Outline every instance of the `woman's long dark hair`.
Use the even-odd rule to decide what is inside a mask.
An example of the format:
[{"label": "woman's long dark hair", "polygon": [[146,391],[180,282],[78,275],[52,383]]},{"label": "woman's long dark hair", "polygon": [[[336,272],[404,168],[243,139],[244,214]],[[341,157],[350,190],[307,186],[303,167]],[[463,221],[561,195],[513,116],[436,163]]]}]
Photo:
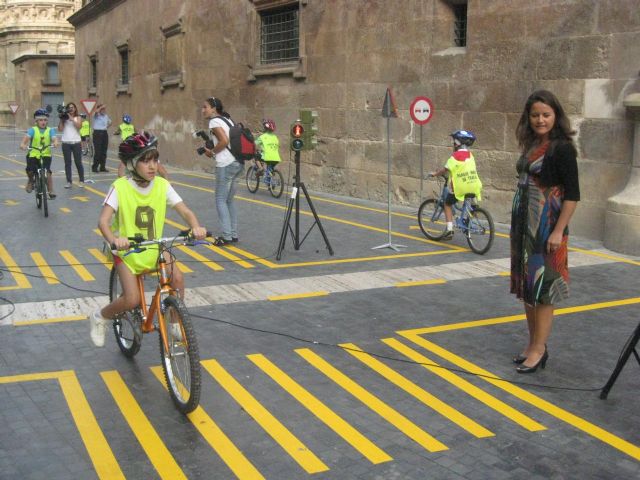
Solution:
[{"label": "woman's long dark hair", "polygon": [[537,136],[530,125],[529,117],[532,106],[535,102],[540,102],[547,105],[552,108],[555,114],[555,122],[549,136],[551,142],[550,151],[560,142],[566,141],[573,144],[572,136],[576,133],[571,127],[570,121],[558,99],[554,94],[546,90],[539,90],[532,93],[527,100],[516,129],[516,136],[519,145],[523,152],[528,152],[537,140]]},{"label": "woman's long dark hair", "polygon": [[218,114],[227,118],[231,118],[230,114],[224,110],[223,104],[222,103],[220,99],[214,97],[210,97],[206,99],[207,103],[213,108],[215,109]]}]

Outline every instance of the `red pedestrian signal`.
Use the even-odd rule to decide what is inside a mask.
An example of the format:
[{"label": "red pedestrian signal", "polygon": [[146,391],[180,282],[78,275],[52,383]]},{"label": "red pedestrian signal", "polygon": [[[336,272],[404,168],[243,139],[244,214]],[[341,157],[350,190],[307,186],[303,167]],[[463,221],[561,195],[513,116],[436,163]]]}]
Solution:
[{"label": "red pedestrian signal", "polygon": [[302,124],[297,122],[292,125],[291,130],[291,141],[290,145],[292,150],[299,151],[303,148],[304,144],[302,137],[304,133],[304,128]]}]

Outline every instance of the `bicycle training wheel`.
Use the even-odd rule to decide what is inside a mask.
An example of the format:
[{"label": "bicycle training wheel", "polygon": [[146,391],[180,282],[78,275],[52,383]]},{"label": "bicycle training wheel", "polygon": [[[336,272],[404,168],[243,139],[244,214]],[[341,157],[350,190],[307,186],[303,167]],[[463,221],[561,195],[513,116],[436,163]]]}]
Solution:
[{"label": "bicycle training wheel", "polygon": [[[190,316],[182,301],[172,295],[164,300],[165,312],[159,319],[164,324],[160,326],[160,333],[159,337],[162,362],[166,383],[174,403],[179,411],[186,414],[192,412],[199,404],[201,384],[200,360],[195,332],[191,324]],[[165,347],[162,330],[166,331],[166,342],[168,351]]]},{"label": "bicycle training wheel", "polygon": [[40,186],[40,190],[42,206],[44,216],[48,218],[48,204],[47,183],[46,173],[39,175]]},{"label": "bicycle training wheel", "polygon": [[478,254],[485,254],[491,248],[495,235],[495,229],[493,220],[489,212],[480,207],[475,206],[469,213],[466,234],[468,244],[473,251]]},{"label": "bicycle training wheel", "polygon": [[[140,349],[142,340],[142,316],[138,307],[137,309],[119,314],[117,318],[113,321],[113,328],[117,343],[121,351],[126,357],[131,358],[135,356]],[[122,292],[115,265],[111,269],[109,284],[109,298],[111,303],[120,296]]]},{"label": "bicycle training wheel", "polygon": [[278,198],[282,195],[284,183],[283,178],[281,172],[277,170],[272,170],[270,180],[268,187],[271,194],[274,198]]},{"label": "bicycle training wheel", "polygon": [[446,223],[443,206],[440,200],[432,199],[427,199],[420,205],[418,213],[418,219],[419,225],[424,235],[431,240],[439,240],[444,236],[446,229]]},{"label": "bicycle training wheel", "polygon": [[251,166],[247,171],[246,176],[246,184],[249,192],[254,193],[258,190],[260,179],[257,173],[257,169],[255,166]]}]

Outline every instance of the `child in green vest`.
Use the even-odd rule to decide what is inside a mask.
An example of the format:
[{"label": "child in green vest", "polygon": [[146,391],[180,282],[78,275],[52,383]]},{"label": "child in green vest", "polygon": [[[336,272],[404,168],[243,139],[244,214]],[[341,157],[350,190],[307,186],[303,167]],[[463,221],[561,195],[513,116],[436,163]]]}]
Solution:
[{"label": "child in green vest", "polygon": [[263,133],[256,139],[255,143],[257,152],[261,155],[256,158],[256,165],[258,168],[258,175],[262,174],[265,167],[265,162],[269,167],[273,167],[282,161],[279,152],[279,140],[274,132],[276,127],[274,121],[269,119],[262,119]]},{"label": "child in green vest", "polygon": [[119,125],[118,130],[113,134],[120,135],[123,142],[129,137],[135,133],[135,126],[131,123],[132,119],[130,115],[126,114],[122,117],[123,122]]},{"label": "child in green vest", "polygon": [[[146,132],[131,136],[119,146],[119,158],[129,171],[131,176],[119,177],[112,185],[104,201],[98,224],[100,230],[107,243],[117,249],[114,253],[114,262],[122,290],[122,295],[106,306],[93,312],[90,316],[90,335],[94,344],[99,347],[104,346],[106,329],[118,314],[135,308],[141,301],[135,276],[145,272],[156,270],[159,250],[150,248],[134,255],[122,256],[121,251],[129,248],[128,238],[140,234],[146,239],[154,239],[162,237],[167,207],[173,208],[190,227],[195,238],[201,241],[206,235],[206,229],[200,226],[196,216],[186,205],[168,181],[158,175],[158,161],[157,138]],[[182,273],[175,265],[175,260],[165,251],[168,271],[172,287],[178,291],[182,299],[184,292],[184,279]],[[116,221],[112,224],[114,215]]]},{"label": "child in green vest", "polygon": [[472,146],[476,139],[475,135],[472,132],[464,130],[458,130],[449,135],[453,138],[453,147],[454,151],[447,161],[444,167],[429,174],[431,176],[444,176],[448,177],[447,187],[448,193],[445,199],[444,210],[447,224],[446,231],[443,237],[444,240],[450,240],[453,236],[453,217],[452,206],[458,201],[463,201],[466,194],[474,194],[478,200],[480,200],[482,185],[477,172],[474,156],[468,149]]},{"label": "child in green vest", "polygon": [[81,138],[82,151],[84,155],[88,155],[88,143],[91,132],[90,123],[87,119],[87,115],[85,113],[81,113],[80,116],[82,119],[81,127],[79,131]]},{"label": "child in green vest", "polygon": [[48,127],[48,112],[44,109],[39,109],[34,112],[35,125],[27,130],[26,134],[21,143],[20,148],[25,151],[29,147],[36,147],[39,149],[30,149],[27,154],[26,162],[27,160],[26,172],[28,177],[28,181],[25,187],[26,192],[29,193],[33,190],[34,186],[35,173],[39,167],[39,161],[42,157],[42,162],[47,171],[47,182],[49,198],[53,199],[57,196],[53,191],[53,183],[51,167],[52,156],[51,149],[51,144],[56,148],[59,144],[56,129]]}]

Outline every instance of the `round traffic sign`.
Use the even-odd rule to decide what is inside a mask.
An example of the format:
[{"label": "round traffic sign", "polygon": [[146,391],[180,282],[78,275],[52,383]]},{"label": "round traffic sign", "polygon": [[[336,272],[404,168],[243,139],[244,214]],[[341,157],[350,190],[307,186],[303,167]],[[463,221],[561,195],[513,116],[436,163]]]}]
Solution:
[{"label": "round traffic sign", "polygon": [[430,121],[433,115],[434,109],[432,101],[428,98],[423,96],[420,96],[415,98],[411,104],[410,109],[410,113],[411,117],[416,124],[423,125]]}]

